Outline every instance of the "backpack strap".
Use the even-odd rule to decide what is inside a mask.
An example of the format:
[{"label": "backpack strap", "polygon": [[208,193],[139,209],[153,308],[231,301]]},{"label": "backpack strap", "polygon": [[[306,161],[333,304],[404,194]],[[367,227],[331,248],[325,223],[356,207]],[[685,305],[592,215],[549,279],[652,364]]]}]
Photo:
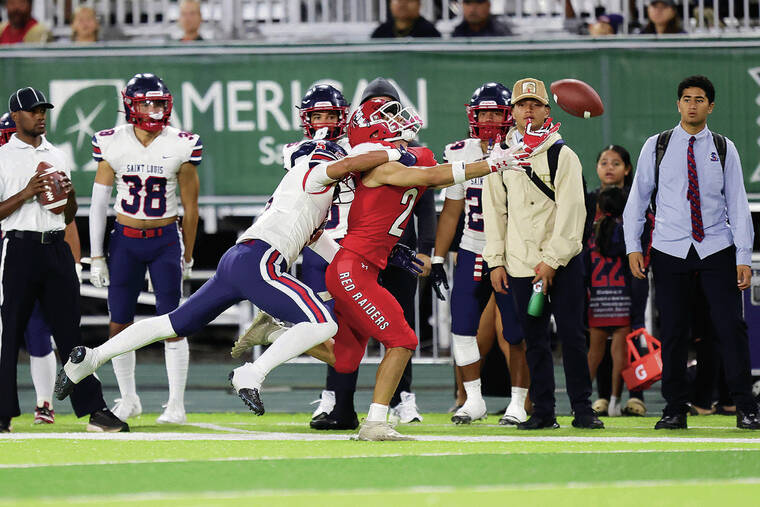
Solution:
[{"label": "backpack strap", "polygon": [[[559,152],[564,144],[564,140],[559,140],[552,145],[547,151],[547,158],[550,174],[550,181],[554,184],[556,174],[558,165]],[[556,201],[555,193],[531,168],[527,168],[526,173],[539,190],[544,193],[547,197],[553,201]]]},{"label": "backpack strap", "polygon": [[654,188],[651,195],[650,208],[654,214],[656,211],[656,198],[659,181],[659,170],[661,162],[667,149],[668,144],[674,129],[670,129],[660,133],[657,138],[655,153],[654,178]]},{"label": "backpack strap", "polygon": [[723,170],[725,173],[725,164],[727,153],[727,142],[725,136],[714,132],[712,132],[713,140],[716,147],[721,164]]}]

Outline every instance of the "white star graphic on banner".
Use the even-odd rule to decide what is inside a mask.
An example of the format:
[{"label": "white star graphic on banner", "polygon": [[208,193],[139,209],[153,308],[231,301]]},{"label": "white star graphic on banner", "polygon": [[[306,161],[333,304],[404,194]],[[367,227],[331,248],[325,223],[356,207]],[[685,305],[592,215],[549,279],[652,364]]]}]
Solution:
[{"label": "white star graphic on banner", "polygon": [[92,137],[95,132],[92,128],[91,124],[104,106],[106,101],[101,101],[89,115],[85,117],[83,110],[79,107],[76,108],[76,113],[78,122],[70,127],[64,132],[67,134],[77,132],[77,140],[76,149],[79,150],[84,139],[88,139]]}]

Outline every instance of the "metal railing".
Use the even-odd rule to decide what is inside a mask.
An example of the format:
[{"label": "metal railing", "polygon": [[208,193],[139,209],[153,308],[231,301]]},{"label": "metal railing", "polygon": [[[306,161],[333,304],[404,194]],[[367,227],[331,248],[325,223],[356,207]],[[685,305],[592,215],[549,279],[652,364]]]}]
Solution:
[{"label": "metal railing", "polygon": [[[222,40],[253,39],[295,41],[322,40],[366,40],[373,29],[388,18],[388,0],[204,0],[201,7],[204,24],[201,32],[205,38]],[[35,17],[49,25],[57,38],[69,37],[71,13],[80,5],[92,6],[99,15],[102,27],[106,35],[144,40],[164,40],[176,37],[180,33],[176,23],[179,15],[178,0],[38,0],[33,6]],[[516,35],[559,32],[587,21],[593,21],[595,10],[602,7],[609,13],[621,14],[625,20],[620,30],[627,34],[630,21],[637,21],[642,26],[646,24],[646,0],[492,0],[492,12],[508,23]],[[738,34],[753,31],[758,27],[758,0],[734,0],[726,3],[719,0],[696,0],[696,5],[692,10],[690,2],[684,2],[679,8],[685,30],[690,33]],[[422,0],[421,15],[435,23],[445,37],[461,19],[462,0]],[[7,18],[3,9],[0,17]]]}]

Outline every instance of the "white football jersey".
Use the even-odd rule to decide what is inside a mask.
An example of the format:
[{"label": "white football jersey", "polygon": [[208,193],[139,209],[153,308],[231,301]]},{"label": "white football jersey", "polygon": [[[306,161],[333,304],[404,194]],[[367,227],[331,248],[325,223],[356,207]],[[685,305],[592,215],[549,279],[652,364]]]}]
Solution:
[{"label": "white football jersey", "polygon": [[[338,182],[339,192],[338,196],[331,206],[325,226],[325,233],[332,239],[336,241],[341,239],[346,235],[348,226],[348,215],[353,198],[355,189],[346,182]],[[308,154],[299,149],[311,139],[303,139],[302,141],[286,144],[283,148],[283,158],[285,171],[288,171],[296,164],[301,157]],[[340,146],[348,153],[350,149],[350,144],[345,136],[333,142]]]},{"label": "white football jersey", "polygon": [[93,157],[96,162],[105,161],[114,169],[117,193],[114,208],[117,213],[140,219],[150,220],[176,216],[178,212],[177,188],[178,184],[177,176],[181,165],[187,162],[199,165],[202,158],[202,143],[198,135],[167,126],[148,146],[144,146],[137,138],[132,124],[125,124],[96,133],[93,137]]},{"label": "white football jersey", "polygon": [[275,190],[265,210],[239,238],[238,243],[254,239],[263,240],[278,250],[287,260],[289,266],[296,260],[301,251],[311,240],[313,234],[324,226],[333,200],[334,190],[333,180],[317,177],[312,169],[318,165],[343,158],[344,154],[336,155],[334,151],[324,149],[324,142],[317,142],[323,146],[312,150],[308,156],[301,156],[285,175]]},{"label": "white football jersey", "polygon": [[[464,228],[459,247],[481,255],[485,245],[482,199],[483,177],[478,177],[466,181],[462,183],[453,185],[445,189],[445,197],[448,199],[465,201],[464,212]],[[449,144],[445,148],[444,157],[447,162],[463,161],[469,163],[481,160],[486,156],[482,149],[480,139],[469,138],[464,140]]]}]

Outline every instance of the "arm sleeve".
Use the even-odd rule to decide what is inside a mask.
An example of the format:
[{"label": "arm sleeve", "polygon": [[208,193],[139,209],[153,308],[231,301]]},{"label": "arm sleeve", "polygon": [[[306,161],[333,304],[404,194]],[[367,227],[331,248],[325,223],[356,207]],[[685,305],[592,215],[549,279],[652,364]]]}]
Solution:
[{"label": "arm sleeve", "polygon": [[486,242],[483,253],[483,258],[490,267],[505,266],[507,218],[507,194],[502,173],[495,173],[484,177],[483,196],[483,213]]},{"label": "arm sleeve", "polygon": [[582,251],[582,240],[586,218],[585,195],[583,188],[582,166],[576,154],[570,149],[565,148],[560,151],[555,182],[555,195],[556,211],[554,226],[551,237],[542,255],[542,261],[555,269],[568,264],[570,260]]},{"label": "arm sleeve", "polygon": [[436,217],[434,191],[429,189],[421,196],[419,201],[415,207],[414,212],[418,219],[417,244],[417,252],[430,256],[434,247],[437,222]]},{"label": "arm sleeve", "polygon": [[112,186],[103,185],[96,182],[93,186],[89,216],[90,252],[91,257],[99,257],[104,256],[104,251],[103,247],[106,224],[106,217],[112,190]]},{"label": "arm sleeve", "polygon": [[642,251],[641,239],[646,219],[646,211],[650,203],[651,194],[654,189],[654,164],[655,148],[657,135],[649,138],[642,148],[639,157],[630,194],[627,200],[623,215],[623,220],[626,248],[626,253],[638,252]]},{"label": "arm sleeve", "polygon": [[729,140],[727,144],[727,152],[724,179],[724,191],[727,213],[736,249],[736,264],[751,266],[751,261],[754,233],[752,220],[745,189],[741,162],[734,143]]}]

